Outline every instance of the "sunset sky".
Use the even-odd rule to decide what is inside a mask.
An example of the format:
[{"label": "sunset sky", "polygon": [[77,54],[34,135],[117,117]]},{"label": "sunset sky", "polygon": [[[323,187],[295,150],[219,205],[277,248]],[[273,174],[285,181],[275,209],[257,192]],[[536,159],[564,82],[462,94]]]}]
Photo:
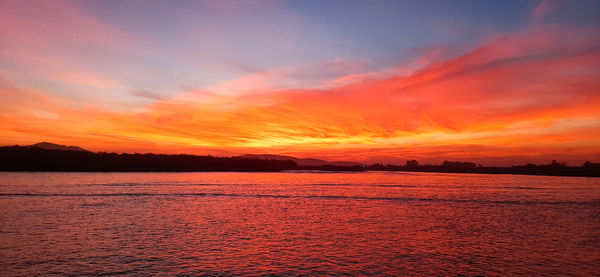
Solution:
[{"label": "sunset sky", "polygon": [[489,165],[549,163],[553,158],[576,166],[587,160],[600,162],[600,1],[222,1],[28,1],[0,0],[0,145],[25,145],[44,141],[77,146],[96,151],[208,154],[226,156],[250,153],[263,153],[366,162],[404,163],[409,158],[425,163],[438,163],[444,160],[467,160]]}]

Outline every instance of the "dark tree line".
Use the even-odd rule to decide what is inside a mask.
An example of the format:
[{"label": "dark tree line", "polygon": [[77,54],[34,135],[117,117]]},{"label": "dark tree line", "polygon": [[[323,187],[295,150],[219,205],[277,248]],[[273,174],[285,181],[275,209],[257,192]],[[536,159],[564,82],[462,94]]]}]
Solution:
[{"label": "dark tree line", "polygon": [[146,171],[169,172],[198,171],[230,171],[265,172],[295,169],[296,165],[294,161],[246,159],[233,157],[222,157],[187,155],[147,154],[123,154],[99,152],[50,150],[35,147],[9,146],[0,148],[0,170],[5,171],[73,171],[106,172],[110,171],[123,172],[139,172]]},{"label": "dark tree line", "polygon": [[566,166],[566,164],[553,161],[549,164],[539,165],[531,164],[506,167],[488,167],[470,162],[453,162],[445,161],[440,165],[420,165],[415,161],[408,161],[406,165],[388,165],[376,164],[364,167],[368,170],[397,171],[433,172],[452,173],[473,173],[496,174],[514,174],[537,175],[560,176],[573,176],[600,177],[600,163],[587,162],[582,166]]},{"label": "dark tree line", "polygon": [[582,166],[571,167],[557,161],[544,165],[529,164],[520,166],[502,167],[486,167],[470,162],[457,162],[445,161],[440,165],[421,165],[415,160],[407,161],[406,165],[375,164],[359,166],[326,165],[316,166],[298,166],[293,160],[278,160],[251,158],[156,154],[123,154],[99,152],[51,150],[27,146],[8,146],[0,148],[0,171],[52,171],[113,172],[182,172],[207,171],[272,172],[290,170],[352,171],[402,171],[458,173],[515,174],[562,176],[579,176],[600,177],[600,163],[587,162]]}]

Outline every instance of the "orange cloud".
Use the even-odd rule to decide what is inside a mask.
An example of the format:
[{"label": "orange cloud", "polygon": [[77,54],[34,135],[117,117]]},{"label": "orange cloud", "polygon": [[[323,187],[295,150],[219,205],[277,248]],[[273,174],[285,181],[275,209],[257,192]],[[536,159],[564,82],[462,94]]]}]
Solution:
[{"label": "orange cloud", "polygon": [[[560,29],[554,26],[541,26],[526,32],[501,36],[463,55],[430,64],[410,75],[375,79],[358,78],[356,82],[331,88],[286,90],[266,88],[240,94],[222,94],[211,91],[191,91],[170,99],[161,99],[143,108],[141,112],[115,112],[97,108],[75,109],[38,99],[29,104],[22,103],[11,88],[4,92],[7,102],[42,111],[44,105],[56,105],[49,111],[57,116],[48,118],[16,109],[0,115],[1,135],[6,143],[19,143],[46,140],[75,144],[95,150],[187,152],[202,154],[227,154],[263,152],[367,161],[414,158],[432,162],[444,159],[462,159],[494,164],[507,164],[552,158],[577,163],[600,158],[600,66],[600,42],[597,29],[579,30]],[[228,90],[238,90],[257,81],[264,87],[271,75],[265,74],[222,85]]]}]

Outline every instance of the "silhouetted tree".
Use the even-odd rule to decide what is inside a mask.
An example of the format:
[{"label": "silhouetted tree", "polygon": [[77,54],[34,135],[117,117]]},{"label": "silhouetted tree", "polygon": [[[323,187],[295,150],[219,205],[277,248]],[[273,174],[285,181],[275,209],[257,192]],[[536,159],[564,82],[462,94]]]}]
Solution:
[{"label": "silhouetted tree", "polygon": [[409,160],[407,161],[406,162],[406,167],[410,169],[415,169],[417,168],[419,164],[418,161],[414,160]]}]

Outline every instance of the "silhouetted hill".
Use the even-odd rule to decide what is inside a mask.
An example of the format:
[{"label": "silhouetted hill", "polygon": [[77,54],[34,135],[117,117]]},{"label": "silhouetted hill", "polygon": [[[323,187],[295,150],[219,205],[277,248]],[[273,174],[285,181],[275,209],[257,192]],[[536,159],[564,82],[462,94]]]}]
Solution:
[{"label": "silhouetted hill", "polygon": [[72,151],[82,151],[89,152],[88,150],[81,148],[77,146],[68,146],[56,144],[48,142],[40,142],[42,143],[37,143],[30,146],[44,149],[53,150]]},{"label": "silhouetted hill", "polygon": [[45,149],[37,147],[15,146],[0,147],[0,171],[55,171],[116,172],[153,172],[210,171],[262,171],[266,172],[297,169],[297,165],[293,161],[285,160],[267,160],[247,159],[235,157],[221,157],[186,155],[146,154],[122,154],[101,152],[97,153],[86,151],[69,151]]},{"label": "silhouetted hill", "polygon": [[242,158],[259,159],[286,160],[291,160],[295,162],[300,166],[322,166],[326,165],[331,166],[362,166],[363,164],[357,162],[345,161],[328,161],[319,159],[309,158],[298,158],[291,156],[278,155],[262,154],[246,154],[247,155],[238,156]]}]

